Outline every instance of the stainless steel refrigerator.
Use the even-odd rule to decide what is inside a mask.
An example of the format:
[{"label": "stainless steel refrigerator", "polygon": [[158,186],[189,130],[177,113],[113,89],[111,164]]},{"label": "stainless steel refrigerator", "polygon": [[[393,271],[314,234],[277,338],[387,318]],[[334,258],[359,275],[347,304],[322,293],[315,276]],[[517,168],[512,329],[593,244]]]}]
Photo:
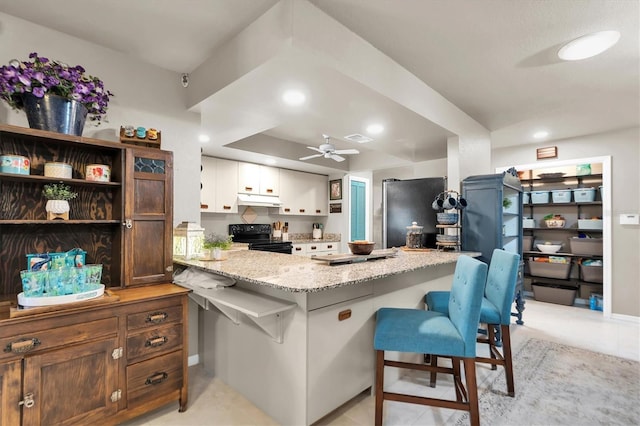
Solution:
[{"label": "stainless steel refrigerator", "polygon": [[387,179],[382,181],[382,231],[383,239],[382,243],[384,248],[405,246],[407,227],[414,222],[423,227],[422,246],[426,247],[435,248],[437,230],[436,225],[436,212],[431,206],[433,201],[441,192],[445,191],[446,179],[442,178],[426,178],[405,180]]}]

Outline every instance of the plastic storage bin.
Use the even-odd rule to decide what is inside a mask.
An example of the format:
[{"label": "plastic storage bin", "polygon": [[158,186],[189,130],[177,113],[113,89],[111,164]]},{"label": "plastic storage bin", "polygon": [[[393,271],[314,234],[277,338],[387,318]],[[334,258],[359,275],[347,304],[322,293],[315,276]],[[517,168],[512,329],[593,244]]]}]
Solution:
[{"label": "plastic storage bin", "polygon": [[555,190],[551,191],[552,193],[552,197],[553,203],[570,203],[571,201],[571,190],[566,189],[568,190]]},{"label": "plastic storage bin", "polygon": [[573,194],[575,202],[593,202],[595,199],[595,188],[579,188],[573,190]]},{"label": "plastic storage bin", "polygon": [[534,228],[536,227],[536,223],[535,219],[527,218],[523,218],[523,228]]},{"label": "plastic storage bin", "polygon": [[579,229],[583,229],[602,230],[603,228],[603,220],[601,219],[579,219],[578,222],[578,227]]},{"label": "plastic storage bin", "polygon": [[533,236],[523,236],[523,251],[531,251],[533,246]]},{"label": "plastic storage bin", "polygon": [[603,238],[578,238],[574,237],[569,239],[570,245],[571,253],[575,254],[584,255],[590,255],[599,256],[603,255]]},{"label": "plastic storage bin", "polygon": [[538,285],[534,284],[532,287],[534,294],[534,298],[539,301],[547,302],[571,306],[574,304],[577,290],[571,287],[563,286]]},{"label": "plastic storage bin", "polygon": [[549,191],[535,191],[531,192],[531,203],[534,204],[541,204],[548,203],[549,201]]},{"label": "plastic storage bin", "polygon": [[550,278],[563,279],[567,279],[569,276],[571,268],[571,263],[567,263],[565,264],[561,263],[539,262],[529,259],[528,263],[529,265],[529,271],[530,275],[534,276]]},{"label": "plastic storage bin", "polygon": [[603,267],[595,265],[594,266],[588,265],[582,265],[581,263],[580,268],[581,272],[582,280],[587,282],[602,283],[603,281]]}]

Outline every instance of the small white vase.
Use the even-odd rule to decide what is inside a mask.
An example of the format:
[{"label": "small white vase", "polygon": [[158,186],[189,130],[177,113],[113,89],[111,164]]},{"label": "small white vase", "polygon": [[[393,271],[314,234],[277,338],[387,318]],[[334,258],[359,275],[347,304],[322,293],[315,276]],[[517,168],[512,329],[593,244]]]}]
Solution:
[{"label": "small white vase", "polygon": [[225,260],[227,257],[227,251],[217,247],[212,249],[211,253],[214,260]]},{"label": "small white vase", "polygon": [[46,211],[56,214],[61,214],[69,212],[70,208],[68,200],[48,200],[46,204]]}]

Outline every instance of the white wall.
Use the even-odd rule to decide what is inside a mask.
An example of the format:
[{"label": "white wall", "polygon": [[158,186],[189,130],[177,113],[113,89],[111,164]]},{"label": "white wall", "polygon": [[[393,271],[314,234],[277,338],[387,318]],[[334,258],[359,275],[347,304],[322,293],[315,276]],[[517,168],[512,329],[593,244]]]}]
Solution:
[{"label": "white wall", "polygon": [[546,161],[536,161],[536,149],[541,147],[558,146],[558,160],[566,160],[604,156],[612,156],[612,177],[611,186],[612,208],[611,212],[612,222],[612,312],[614,316],[627,317],[640,317],[640,263],[638,259],[640,251],[640,226],[619,225],[619,215],[625,213],[640,213],[640,128],[632,128],[559,141],[505,148],[493,150],[492,157],[493,168],[519,164],[539,164],[543,168]]}]

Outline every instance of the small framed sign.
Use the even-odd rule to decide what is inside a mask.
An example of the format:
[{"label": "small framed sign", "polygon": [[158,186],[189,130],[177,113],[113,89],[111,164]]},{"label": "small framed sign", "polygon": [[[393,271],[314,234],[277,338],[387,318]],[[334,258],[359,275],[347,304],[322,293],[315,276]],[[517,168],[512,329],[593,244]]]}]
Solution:
[{"label": "small framed sign", "polygon": [[341,200],[342,198],[342,179],[338,179],[334,180],[330,180],[329,185],[329,199],[332,200]]},{"label": "small framed sign", "polygon": [[557,146],[552,146],[554,147],[538,148],[537,151],[537,159],[557,158]]},{"label": "small framed sign", "polygon": [[342,211],[342,203],[330,203],[329,206],[329,212],[332,213],[341,213]]}]

